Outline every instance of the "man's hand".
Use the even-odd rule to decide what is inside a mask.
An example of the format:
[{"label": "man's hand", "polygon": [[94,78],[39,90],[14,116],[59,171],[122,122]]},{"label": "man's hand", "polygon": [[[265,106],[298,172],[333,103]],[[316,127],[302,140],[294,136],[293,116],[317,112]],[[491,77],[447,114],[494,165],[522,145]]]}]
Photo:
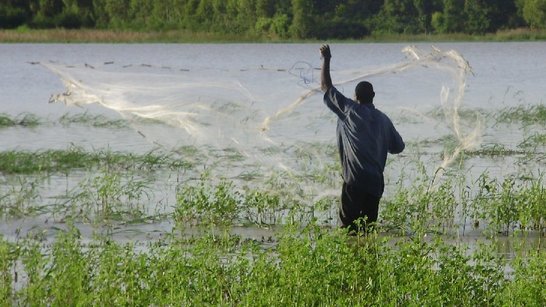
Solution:
[{"label": "man's hand", "polygon": [[321,88],[324,92],[328,90],[333,86],[330,74],[330,62],[331,54],[329,46],[327,44],[320,46],[320,52],[323,59],[323,61],[321,71]]},{"label": "man's hand", "polygon": [[331,58],[331,54],[329,45],[325,44],[320,47],[320,49],[321,57],[325,59],[329,59]]}]

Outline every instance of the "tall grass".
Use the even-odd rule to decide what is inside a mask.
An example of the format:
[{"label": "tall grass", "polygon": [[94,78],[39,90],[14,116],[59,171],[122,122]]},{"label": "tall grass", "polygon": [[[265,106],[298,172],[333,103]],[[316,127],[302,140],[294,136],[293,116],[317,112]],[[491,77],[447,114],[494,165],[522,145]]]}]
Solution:
[{"label": "tall grass", "polygon": [[[400,240],[393,245],[390,238],[371,234],[366,237],[349,237],[341,230],[334,231],[312,225],[302,228],[295,224],[284,228],[275,245],[264,248],[254,241],[223,233],[207,233],[197,238],[173,237],[166,241],[149,244],[146,250],[138,249],[132,243],[120,244],[105,238],[95,240],[91,246],[82,242],[77,231],[61,232],[49,249],[35,241],[27,240],[11,243],[0,238],[0,280],[4,283],[1,300],[6,304],[37,305],[250,305],[254,306],[321,305],[451,305],[463,306],[508,304],[512,305],[543,306],[546,302],[546,293],[542,290],[546,263],[544,250],[518,254],[512,261],[499,258],[492,245],[483,245],[470,254],[466,247],[449,245],[439,241],[427,242],[418,237]],[[27,276],[16,288],[12,284],[15,276]],[[505,265],[511,266],[514,272],[506,275]]]},{"label": "tall grass", "polygon": [[56,172],[63,173],[71,171],[105,167],[110,167],[122,169],[151,170],[162,168],[186,168],[191,166],[191,162],[177,158],[174,155],[152,151],[142,155],[136,155],[131,153],[115,152],[108,150],[89,152],[80,147],[73,146],[65,150],[25,151],[13,150],[0,152],[0,173],[9,174],[23,174],[52,173]]},{"label": "tall grass", "polygon": [[[83,238],[77,228],[61,231],[51,244],[40,238],[0,239],[0,305],[352,305],[498,305],[545,306],[546,250],[541,246],[516,251],[513,259],[503,259],[493,243],[468,247],[456,240],[452,244],[441,240],[464,234],[472,226],[493,239],[503,235],[537,235],[540,241],[546,233],[546,189],[540,168],[544,134],[535,131],[514,148],[501,144],[488,144],[477,150],[465,152],[460,161],[461,169],[430,174],[425,162],[401,160],[412,173],[391,184],[391,192],[382,199],[378,232],[351,237],[336,227],[339,198],[321,190],[335,188],[340,183],[337,150],[334,145],[308,144],[294,151],[301,175],[283,171],[267,173],[245,169],[242,175],[226,178],[224,173],[196,166],[205,163],[203,149],[187,145],[169,153],[155,151],[139,154],[103,150],[90,152],[76,146],[63,150],[24,151],[18,150],[0,151],[0,217],[4,219],[31,218],[38,215],[69,223],[87,223],[99,229],[131,223],[150,223],[160,220],[174,224],[174,230],[159,240],[136,247],[137,242],[123,245],[111,237]],[[500,158],[514,155],[529,156],[521,164],[534,161],[539,170],[518,169],[511,175],[495,176],[486,171],[471,179],[464,167],[465,159],[475,157]],[[493,117],[498,123],[540,127],[545,123],[544,106],[509,107]],[[126,127],[126,122],[83,113],[63,116],[53,124],[70,125],[77,124],[114,129]],[[44,120],[29,114],[12,116],[1,114],[0,129],[14,127],[21,129],[44,124]],[[267,243],[234,235],[233,226],[253,226],[275,228]],[[245,161],[237,150],[227,149],[206,153],[215,159],[213,167],[224,169]],[[158,186],[169,186],[173,203],[157,201]],[[61,176],[66,176],[66,190],[58,195],[47,193]],[[448,151],[456,145],[452,136],[433,140]],[[319,164],[311,151],[328,162]],[[470,110],[464,117],[468,120],[475,117]]]},{"label": "tall grass", "polygon": [[384,201],[380,216],[386,229],[396,229],[405,232],[430,232],[449,233],[462,227],[464,233],[467,223],[483,229],[489,234],[503,233],[508,234],[515,230],[524,231],[538,231],[546,234],[546,190],[543,183],[544,178],[542,174],[525,177],[507,177],[502,180],[491,178],[486,171],[472,182],[471,187],[465,178],[447,177],[437,184],[424,173],[406,186],[399,182],[396,192]]},{"label": "tall grass", "polygon": [[44,29],[42,30],[19,31],[15,30],[0,30],[0,42],[20,43],[27,42],[49,43],[53,42],[66,43],[83,43],[90,42],[113,43],[130,43],[145,42],[152,43],[161,42],[184,43],[215,42],[230,42],[257,41],[264,40],[258,37],[247,35],[231,35],[181,30],[148,32],[126,31],[83,29],[76,30],[64,29]]},{"label": "tall grass", "polygon": [[[54,213],[87,221],[105,220],[132,221],[155,216],[172,217],[179,226],[206,224],[249,224],[265,226],[285,224],[294,219],[306,224],[318,219],[328,225],[336,224],[338,197],[327,194],[318,198],[315,190],[304,190],[305,185],[320,187],[333,185],[337,172],[329,167],[321,168],[316,175],[305,178],[281,172],[249,182],[238,178],[228,179],[205,173],[197,180],[192,179],[201,172],[175,155],[151,152],[144,155],[138,155],[106,151],[88,152],[76,147],[64,151],[26,152],[9,151],[0,153],[0,171],[7,176],[1,187],[2,216],[18,216]],[[490,235],[498,232],[509,234],[516,230],[546,232],[546,192],[543,173],[531,173],[495,178],[484,172],[473,180],[458,172],[447,173],[440,177],[429,175],[423,163],[418,161],[411,182],[401,179],[393,187],[393,191],[383,198],[380,208],[381,229],[388,231],[395,230],[404,233],[431,232],[448,233],[476,225]],[[169,193],[173,194],[172,215],[160,212],[152,187],[173,176],[177,179]],[[41,196],[51,174],[66,175],[67,187],[65,194],[52,195],[54,202],[42,200]],[[79,171],[78,183],[69,188],[69,174]]]},{"label": "tall grass", "polygon": [[123,119],[111,119],[103,115],[93,115],[86,112],[85,113],[69,114],[70,113],[65,114],[58,119],[59,123],[66,126],[73,124],[84,124],[89,125],[94,127],[109,128],[123,128],[128,127],[128,122]]},{"label": "tall grass", "polygon": [[14,117],[4,113],[0,113],[0,128],[12,127],[16,126],[29,127],[35,127],[41,124],[42,120],[34,114],[28,113],[22,113]]},{"label": "tall grass", "polygon": [[[315,41],[311,39],[301,40],[292,39],[282,40],[276,37],[267,37],[249,34],[223,34],[204,32],[196,32],[185,30],[180,30],[148,32],[107,30],[81,29],[74,30],[66,29],[34,29],[32,30],[0,30],[0,42],[20,43],[25,42],[71,42],[75,43],[88,42],[117,43],[127,42],[131,43],[138,42],[160,42],[183,43],[216,42],[272,42],[285,41],[292,42]],[[511,29],[483,35],[475,35],[458,33],[450,34],[401,34],[375,33],[357,41],[377,42],[404,42],[427,41],[433,42],[444,41],[527,41],[542,40],[546,39],[546,32],[542,30],[520,29]],[[343,40],[347,41],[355,41],[357,40]]]},{"label": "tall grass", "polygon": [[523,125],[530,125],[534,124],[539,125],[546,125],[546,105],[542,103],[541,104],[531,105],[520,105],[513,107],[509,107],[502,110],[495,115],[497,122],[502,123],[520,123]]}]

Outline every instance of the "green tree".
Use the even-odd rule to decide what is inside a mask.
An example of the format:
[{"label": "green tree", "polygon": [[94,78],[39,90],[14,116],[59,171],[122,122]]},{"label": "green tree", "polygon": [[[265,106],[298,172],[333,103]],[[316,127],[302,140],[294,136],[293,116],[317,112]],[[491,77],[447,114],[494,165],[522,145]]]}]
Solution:
[{"label": "green tree", "polygon": [[487,32],[491,30],[489,15],[492,9],[483,1],[477,0],[466,0],[464,7],[464,12],[466,16],[465,21],[464,28],[464,32],[475,34],[482,34]]},{"label": "green tree", "polygon": [[440,0],[413,0],[413,5],[417,13],[416,16],[417,31],[420,33],[426,33],[430,32],[430,29],[432,20],[432,16],[433,12],[440,10],[442,6]]},{"label": "green tree", "polygon": [[83,26],[90,27],[94,25],[92,14],[92,0],[62,0],[63,7],[61,12],[54,16],[54,22],[55,26],[59,27],[68,28],[79,28]]},{"label": "green tree", "polygon": [[309,28],[308,36],[320,39],[337,38],[360,38],[370,33],[366,25],[366,19],[374,13],[372,7],[375,0],[346,0],[337,2],[327,1],[314,1],[313,6],[312,27]]},{"label": "green tree", "polygon": [[39,28],[49,28],[55,26],[55,22],[54,18],[63,11],[64,6],[62,0],[39,0],[35,5],[35,15],[33,16],[32,25]]},{"label": "green tree", "polygon": [[289,30],[291,19],[288,15],[291,15],[291,0],[283,0],[279,1],[267,0],[256,0],[256,14],[257,18],[255,26],[255,30],[258,35],[263,35],[270,38],[289,38]]},{"label": "green tree", "polygon": [[380,15],[380,20],[377,25],[380,28],[380,32],[397,33],[417,33],[419,28],[419,19],[414,17],[419,16],[412,0],[385,0],[382,11]]},{"label": "green tree", "polygon": [[272,18],[275,13],[275,1],[273,0],[256,0],[256,16],[259,17],[263,17]]},{"label": "green tree", "polygon": [[464,28],[464,24],[465,20],[464,11],[465,0],[444,0],[443,5],[442,11],[437,11],[433,13],[431,22],[434,29],[439,33],[451,33],[462,32]]},{"label": "green tree", "polygon": [[157,1],[153,2],[149,0],[130,0],[128,10],[128,15],[131,16],[130,20],[130,27],[137,30],[156,29],[160,29],[169,21],[165,21],[165,16],[162,16],[161,12],[155,10],[155,5],[164,3],[167,1]]},{"label": "green tree", "polygon": [[290,27],[290,32],[293,37],[300,38],[307,38],[311,30],[312,24],[313,18],[312,20],[313,2],[310,0],[292,0],[292,12],[293,16],[292,23]]},{"label": "green tree", "polygon": [[213,6],[211,0],[200,0],[197,7],[195,11],[195,17],[197,22],[199,26],[199,30],[207,31],[208,30],[212,30],[213,24]]},{"label": "green tree", "polygon": [[238,9],[237,22],[239,25],[240,29],[239,33],[247,32],[255,27],[257,19],[256,12],[256,0],[238,0]]},{"label": "green tree", "polygon": [[523,1],[521,0],[487,0],[490,10],[488,18],[490,21],[490,30],[495,31],[499,29],[508,28],[514,28],[523,26],[525,22],[522,16],[522,10],[518,7],[518,3]]},{"label": "green tree", "polygon": [[546,28],[546,0],[525,0],[523,6],[523,16],[526,22],[533,28],[539,28],[543,29]]},{"label": "green tree", "polygon": [[0,28],[15,28],[26,23],[32,14],[30,10],[30,2],[27,0],[24,1],[20,0],[7,0],[4,2],[0,3]]}]

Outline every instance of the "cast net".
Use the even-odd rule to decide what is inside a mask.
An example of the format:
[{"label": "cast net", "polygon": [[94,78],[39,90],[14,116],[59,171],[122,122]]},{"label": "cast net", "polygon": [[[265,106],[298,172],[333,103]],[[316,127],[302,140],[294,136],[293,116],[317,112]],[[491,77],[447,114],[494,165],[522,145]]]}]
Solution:
[{"label": "cast net", "polygon": [[[52,96],[52,101],[81,106],[96,104],[116,112],[129,121],[134,129],[152,143],[170,151],[188,147],[197,148],[210,164],[228,155],[233,158],[221,172],[227,176],[226,169],[234,175],[255,167],[261,172],[281,170],[304,175],[311,165],[318,168],[337,159],[335,151],[335,116],[323,104],[319,82],[320,62],[313,65],[305,61],[297,61],[288,67],[234,67],[230,69],[159,67],[135,64],[122,66],[115,63],[70,65],[55,63],[43,64],[59,76],[66,87],[66,92]],[[376,106],[393,117],[396,109],[402,114],[415,113],[431,121],[430,126],[450,134],[456,141],[456,147],[443,155],[443,160],[438,161],[439,168],[444,168],[454,161],[461,152],[478,144],[481,128],[478,121],[471,127],[463,127],[459,114],[464,98],[467,74],[472,71],[467,61],[455,50],[444,51],[433,47],[428,52],[410,45],[402,50],[406,57],[399,62],[370,69],[361,68],[336,70],[334,61],[332,75],[335,86],[349,97],[353,96],[355,84],[363,80],[370,80],[376,88]],[[406,133],[403,121],[394,119],[406,142],[419,138],[430,130]],[[443,111],[442,118],[428,118],[418,107],[422,105],[437,107]],[[389,82],[402,84],[412,82],[403,87],[388,86]],[[428,97],[418,96],[425,91]],[[318,56],[318,48],[312,54]]]}]

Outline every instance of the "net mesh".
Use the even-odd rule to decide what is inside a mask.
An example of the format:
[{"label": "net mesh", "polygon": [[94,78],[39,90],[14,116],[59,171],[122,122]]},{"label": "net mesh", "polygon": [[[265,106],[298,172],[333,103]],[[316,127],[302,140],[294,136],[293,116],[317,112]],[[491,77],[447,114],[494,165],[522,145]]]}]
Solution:
[{"label": "net mesh", "polygon": [[[208,149],[204,152],[212,159],[217,156],[209,153],[228,150],[238,154],[240,164],[297,171],[302,154],[319,166],[326,159],[333,159],[332,155],[326,156],[320,148],[323,144],[335,144],[335,116],[324,106],[318,80],[319,68],[305,61],[298,61],[289,67],[266,67],[222,69],[179,69],[171,67],[155,67],[148,65],[118,65],[114,63],[69,65],[46,62],[46,67],[59,76],[66,87],[66,91],[52,96],[51,101],[80,106],[98,104],[123,116],[145,139],[171,151],[184,145]],[[467,77],[472,70],[464,57],[455,50],[444,51],[433,47],[428,52],[411,45],[401,51],[406,55],[403,61],[371,69],[332,70],[332,77],[336,87],[352,98],[355,85],[362,80],[371,81],[380,93],[383,81],[394,78],[400,82],[411,81],[414,85],[407,88],[426,87],[423,91],[434,92],[429,100],[413,97],[410,92],[393,96],[397,89],[384,89],[384,99],[395,101],[385,108],[394,108],[426,116],[407,103],[418,104],[428,102],[441,106],[444,118],[435,121],[434,126],[447,130],[456,140],[456,147],[443,155],[437,169],[446,169],[463,151],[479,144],[481,132],[480,120],[476,120],[472,126],[462,125],[459,113],[463,104]]]}]

